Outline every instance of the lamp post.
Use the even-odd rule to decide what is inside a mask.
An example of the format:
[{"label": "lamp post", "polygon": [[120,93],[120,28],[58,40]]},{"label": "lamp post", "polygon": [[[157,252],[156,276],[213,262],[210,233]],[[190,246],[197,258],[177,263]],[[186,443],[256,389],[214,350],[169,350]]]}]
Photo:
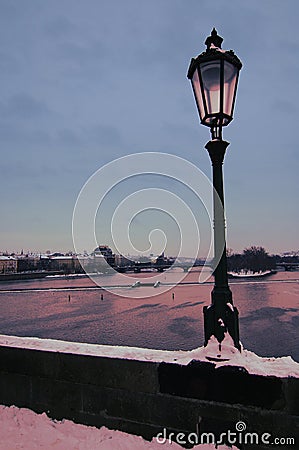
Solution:
[{"label": "lamp post", "polygon": [[191,80],[194,96],[202,124],[210,127],[212,138],[205,146],[210,156],[213,172],[214,249],[214,261],[220,261],[214,271],[214,286],[211,296],[211,306],[204,306],[204,317],[205,347],[212,335],[218,340],[220,349],[226,333],[232,337],[235,347],[241,350],[239,338],[238,310],[233,305],[232,293],[228,284],[226,248],[224,206],[223,174],[222,167],[226,150],[229,142],[222,140],[222,127],[227,125],[232,121],[238,81],[239,72],[242,66],[241,62],[232,50],[226,51],[221,49],[222,39],[214,28],[205,42],[207,49],[197,57],[191,59],[187,77]]}]

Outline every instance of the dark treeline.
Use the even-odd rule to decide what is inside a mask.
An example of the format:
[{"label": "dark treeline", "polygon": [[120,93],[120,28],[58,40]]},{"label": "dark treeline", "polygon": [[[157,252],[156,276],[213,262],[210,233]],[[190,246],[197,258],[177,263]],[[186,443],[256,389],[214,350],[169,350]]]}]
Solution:
[{"label": "dark treeline", "polygon": [[235,272],[246,271],[257,272],[269,270],[276,268],[276,256],[271,256],[267,253],[263,247],[252,246],[249,248],[245,248],[242,254],[229,254],[227,259],[228,263],[228,271]]}]

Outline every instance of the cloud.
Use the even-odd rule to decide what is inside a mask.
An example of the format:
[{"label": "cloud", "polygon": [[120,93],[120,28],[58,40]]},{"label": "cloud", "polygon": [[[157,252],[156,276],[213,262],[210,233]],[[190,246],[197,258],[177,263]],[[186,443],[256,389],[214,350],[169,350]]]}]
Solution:
[{"label": "cloud", "polygon": [[119,130],[115,127],[111,125],[96,124],[96,125],[84,129],[83,132],[87,139],[100,145],[104,145],[111,146],[119,145],[121,142],[121,136]]},{"label": "cloud", "polygon": [[276,99],[272,101],[271,108],[275,111],[279,112],[279,115],[289,115],[294,116],[294,115],[298,116],[298,108],[297,103],[291,101],[291,99],[280,98],[276,98]]},{"label": "cloud", "polygon": [[37,145],[40,149],[47,146],[51,143],[52,137],[50,133],[37,127],[33,129],[29,129],[23,126],[21,126],[14,121],[9,121],[5,122],[3,119],[0,122],[0,141],[2,145],[1,153],[6,152],[6,157],[9,158],[13,155],[7,152],[8,148],[9,149],[15,150],[15,154],[20,156],[25,150],[28,151],[28,149],[36,148]]},{"label": "cloud", "polygon": [[2,74],[7,74],[9,77],[11,73],[18,73],[20,69],[20,65],[17,58],[15,56],[8,52],[3,49],[3,50],[0,51],[0,68],[2,76],[4,75]]},{"label": "cloud", "polygon": [[72,21],[66,16],[60,15],[47,19],[44,25],[43,29],[46,34],[50,37],[54,39],[59,39],[63,37],[67,37],[72,34],[78,32],[78,28],[73,21]]},{"label": "cloud", "polygon": [[33,119],[39,119],[48,116],[52,114],[51,110],[48,107],[46,102],[36,98],[29,94],[24,92],[22,92],[13,95],[6,100],[0,103],[0,114],[2,118],[9,119],[20,119],[24,120],[29,121]]}]

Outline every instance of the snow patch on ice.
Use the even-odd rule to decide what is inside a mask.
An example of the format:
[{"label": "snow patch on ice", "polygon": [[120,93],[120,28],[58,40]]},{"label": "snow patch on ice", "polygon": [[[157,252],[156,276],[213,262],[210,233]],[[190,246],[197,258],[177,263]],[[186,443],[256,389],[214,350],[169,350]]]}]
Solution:
[{"label": "snow patch on ice", "polygon": [[274,273],[270,270],[255,272],[247,270],[240,270],[239,272],[229,271],[228,274],[236,278],[240,277],[241,278],[254,278],[263,277],[271,274]]}]

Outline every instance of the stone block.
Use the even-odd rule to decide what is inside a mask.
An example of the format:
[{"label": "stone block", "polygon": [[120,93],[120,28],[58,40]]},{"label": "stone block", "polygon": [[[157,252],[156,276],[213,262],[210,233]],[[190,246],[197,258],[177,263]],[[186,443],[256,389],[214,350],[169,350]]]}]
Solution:
[{"label": "stone block", "polygon": [[145,392],[157,392],[159,387],[158,383],[157,368],[157,364],[149,362],[101,357],[90,356],[86,355],[63,354],[59,354],[59,372],[56,377],[63,380],[114,388]]},{"label": "stone block", "polygon": [[36,350],[0,346],[0,371],[5,371],[11,373],[26,374],[32,376],[36,375],[37,376],[48,377],[50,378],[55,377],[57,370],[57,353],[53,352],[48,352]]},{"label": "stone block", "polygon": [[274,377],[268,377],[249,374],[243,367],[225,366],[216,369],[214,364],[196,361],[193,361],[186,366],[182,366],[164,363],[161,363],[158,370],[159,375],[160,391],[169,394],[187,398],[193,398],[221,403],[238,404],[249,406],[256,406],[267,409],[284,407],[283,385],[281,379]]},{"label": "stone block", "polygon": [[284,380],[284,392],[286,403],[286,408],[287,412],[295,415],[299,416],[299,379],[297,378],[293,378],[289,378]]},{"label": "stone block", "polygon": [[56,417],[67,418],[72,417],[75,412],[82,410],[82,405],[80,387],[78,384],[65,382],[61,381],[35,377],[32,383],[32,404],[36,406],[39,410],[43,410],[51,415],[54,412]]},{"label": "stone block", "polygon": [[108,400],[107,395],[107,389],[100,386],[88,385],[80,385],[82,404],[82,412],[86,414],[100,414],[102,411],[107,409],[107,404]]},{"label": "stone block", "polygon": [[19,407],[24,407],[31,408],[31,379],[29,376],[13,373],[0,372],[0,403],[8,406],[15,405]]}]

